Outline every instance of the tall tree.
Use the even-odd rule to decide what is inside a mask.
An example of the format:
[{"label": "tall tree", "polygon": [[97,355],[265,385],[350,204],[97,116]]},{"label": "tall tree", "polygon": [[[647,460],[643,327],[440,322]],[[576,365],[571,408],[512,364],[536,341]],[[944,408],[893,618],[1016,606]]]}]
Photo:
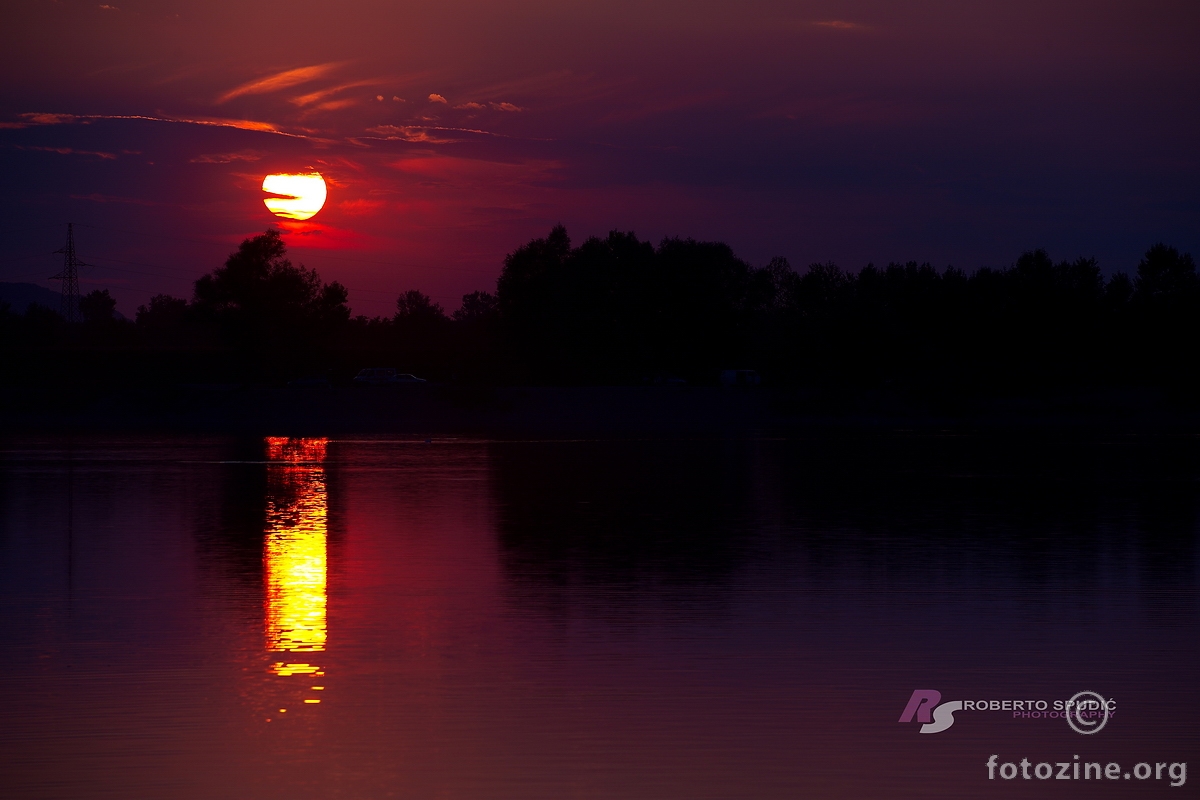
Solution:
[{"label": "tall tree", "polygon": [[1145,301],[1181,299],[1197,289],[1197,277],[1195,264],[1190,253],[1181,254],[1176,248],[1159,243],[1149,248],[1139,264],[1134,282],[1135,296],[1140,300]]},{"label": "tall tree", "polygon": [[102,290],[93,290],[79,299],[79,311],[85,321],[94,324],[113,321],[116,302],[107,289]]},{"label": "tall tree", "polygon": [[225,342],[242,353],[279,360],[283,364],[295,365],[323,350],[340,335],[350,315],[347,290],[338,282],[324,283],[316,271],[292,263],[287,257],[287,246],[278,230],[267,230],[263,234],[244,240],[221,267],[195,281],[192,307],[196,316],[216,326]]}]

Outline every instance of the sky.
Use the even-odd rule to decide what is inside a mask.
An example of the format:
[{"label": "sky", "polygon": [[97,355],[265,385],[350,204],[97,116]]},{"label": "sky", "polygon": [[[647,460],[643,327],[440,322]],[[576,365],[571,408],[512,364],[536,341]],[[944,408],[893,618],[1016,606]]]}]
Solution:
[{"label": "sky", "polygon": [[[1200,6],[1192,0],[913,0],[690,0],[502,0],[263,2],[252,0],[7,0],[0,12],[0,277],[54,288],[68,221],[75,223],[82,289],[108,288],[127,317],[155,293],[189,297],[193,280],[220,266],[240,240],[273,226],[283,229],[294,259],[347,286],[354,313],[390,314],[401,291],[419,288],[452,312],[466,292],[494,288],[505,254],[562,222],[576,243],[618,228],[656,242],[669,235],[727,242],[752,265],[783,255],[796,267],[831,260],[848,269],[909,259],[970,270],[1009,265],[1024,250],[1044,246],[1054,258],[1096,257],[1106,272],[1135,270],[1140,254],[1158,240],[1200,254]],[[267,173],[320,171],[330,187],[326,208],[306,223],[284,222],[266,211],[260,184]]]}]

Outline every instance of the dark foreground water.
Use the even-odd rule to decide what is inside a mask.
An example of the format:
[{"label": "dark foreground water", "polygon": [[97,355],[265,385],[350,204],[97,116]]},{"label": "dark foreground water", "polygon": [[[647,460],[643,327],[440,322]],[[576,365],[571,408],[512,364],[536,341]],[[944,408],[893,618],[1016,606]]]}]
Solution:
[{"label": "dark foreground water", "polygon": [[[1200,783],[1200,605],[1197,601],[1200,441],[1187,437],[1090,439],[844,436],[791,441],[489,442],[457,440],[8,439],[0,466],[0,633],[5,698],[0,705],[0,798],[523,798],[730,798],[1195,797]],[[1116,712],[1096,734],[1078,734],[1053,709],[1085,689],[1115,702]],[[921,717],[945,703],[1018,700],[1036,712],[957,710],[949,729],[923,735]],[[899,723],[916,689],[930,700]]]}]

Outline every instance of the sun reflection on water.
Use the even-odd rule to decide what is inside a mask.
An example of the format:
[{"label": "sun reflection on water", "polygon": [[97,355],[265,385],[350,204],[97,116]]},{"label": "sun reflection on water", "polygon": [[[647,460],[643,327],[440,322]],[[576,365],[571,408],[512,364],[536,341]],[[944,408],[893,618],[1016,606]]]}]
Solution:
[{"label": "sun reflection on water", "polygon": [[[325,671],[312,661],[311,654],[325,652],[327,640],[327,491],[324,467],[327,440],[268,437],[266,442],[269,476],[266,516],[265,569],[265,629],[267,650],[277,656],[271,672],[281,677],[303,676],[322,677]],[[309,697],[303,703],[317,704],[320,700]]]}]

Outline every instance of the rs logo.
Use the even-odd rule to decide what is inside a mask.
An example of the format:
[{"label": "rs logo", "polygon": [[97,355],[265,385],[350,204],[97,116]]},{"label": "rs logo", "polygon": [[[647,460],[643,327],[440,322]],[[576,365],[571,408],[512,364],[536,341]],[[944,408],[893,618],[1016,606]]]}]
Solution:
[{"label": "rs logo", "polygon": [[939,733],[951,727],[954,722],[953,714],[962,708],[962,701],[955,701],[940,703],[942,694],[936,690],[914,690],[899,722],[904,723],[911,722],[915,716],[917,721],[923,723],[919,733],[926,734]]}]

